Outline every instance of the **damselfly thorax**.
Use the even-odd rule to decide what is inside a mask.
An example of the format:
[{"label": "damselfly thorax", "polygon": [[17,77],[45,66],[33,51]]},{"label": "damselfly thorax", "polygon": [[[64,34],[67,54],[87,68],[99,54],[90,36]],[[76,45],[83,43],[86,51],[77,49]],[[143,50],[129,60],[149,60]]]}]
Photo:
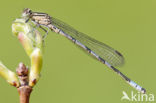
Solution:
[{"label": "damselfly thorax", "polygon": [[31,17],[32,21],[33,21],[41,25],[42,25],[46,26],[51,25],[51,18],[48,14],[38,13],[34,13],[30,14],[33,15]]},{"label": "damselfly thorax", "polygon": [[33,12],[28,8],[24,10],[22,15],[23,17],[27,17],[27,19],[26,23],[30,18],[32,21],[33,22],[38,26],[42,26],[46,27],[50,29],[52,29],[52,21],[51,23],[52,19],[51,21],[51,16],[47,15],[49,14],[37,12]]}]

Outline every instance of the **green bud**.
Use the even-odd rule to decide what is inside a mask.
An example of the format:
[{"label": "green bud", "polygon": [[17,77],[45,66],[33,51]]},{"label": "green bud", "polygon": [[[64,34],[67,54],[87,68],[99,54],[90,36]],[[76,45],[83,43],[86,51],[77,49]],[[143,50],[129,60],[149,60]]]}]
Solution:
[{"label": "green bud", "polygon": [[21,32],[18,34],[18,38],[20,42],[25,50],[28,56],[30,56],[34,49],[33,42],[25,35],[23,35],[25,34]]},{"label": "green bud", "polygon": [[31,68],[29,78],[29,86],[34,86],[39,79],[42,66],[42,61],[43,63],[42,59],[43,61],[42,52],[39,48],[35,48],[32,54],[31,55],[30,60],[31,58]]},{"label": "green bud", "polygon": [[42,51],[43,47],[42,49],[43,45],[43,42],[41,34],[35,29],[34,28],[30,23],[25,23],[26,20],[21,18],[22,19],[17,19],[13,22],[12,27],[12,31],[15,36],[18,37],[18,38],[20,42],[24,48],[28,56],[30,57],[31,54],[36,47],[40,48]]},{"label": "green bud", "polygon": [[19,82],[17,78],[17,75],[6,67],[0,62],[0,76],[2,76],[7,82],[16,87],[19,87]]},{"label": "green bud", "polygon": [[13,22],[12,27],[12,31],[15,36],[18,36],[19,33],[22,32],[25,34],[29,34],[27,33],[31,32],[32,28],[30,25],[30,24],[24,22],[27,20],[23,19],[17,19]]}]

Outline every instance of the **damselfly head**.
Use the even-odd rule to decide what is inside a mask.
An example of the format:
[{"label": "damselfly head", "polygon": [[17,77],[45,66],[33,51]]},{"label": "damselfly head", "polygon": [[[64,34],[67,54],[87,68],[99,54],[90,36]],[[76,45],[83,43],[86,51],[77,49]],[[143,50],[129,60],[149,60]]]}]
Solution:
[{"label": "damselfly head", "polygon": [[29,17],[32,13],[32,12],[29,8],[25,8],[22,13],[22,17]]}]

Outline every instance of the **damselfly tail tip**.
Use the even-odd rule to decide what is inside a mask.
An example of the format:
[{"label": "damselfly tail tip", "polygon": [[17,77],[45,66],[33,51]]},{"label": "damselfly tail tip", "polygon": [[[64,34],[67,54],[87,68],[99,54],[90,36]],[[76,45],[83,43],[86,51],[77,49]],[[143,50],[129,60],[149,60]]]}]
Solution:
[{"label": "damselfly tail tip", "polygon": [[146,89],[142,88],[141,91],[144,95],[146,93]]}]

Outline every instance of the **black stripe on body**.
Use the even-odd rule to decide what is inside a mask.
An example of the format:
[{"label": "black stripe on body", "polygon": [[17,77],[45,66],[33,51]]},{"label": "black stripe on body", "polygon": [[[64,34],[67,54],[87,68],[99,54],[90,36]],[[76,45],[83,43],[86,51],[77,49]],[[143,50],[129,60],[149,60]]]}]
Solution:
[{"label": "black stripe on body", "polygon": [[105,64],[105,60],[99,56],[98,58],[101,62]]},{"label": "black stripe on body", "polygon": [[61,30],[59,29],[58,33],[60,33]]},{"label": "black stripe on body", "polygon": [[91,53],[91,49],[86,46],[85,46],[87,51],[89,52],[87,53]]},{"label": "black stripe on body", "polygon": [[31,12],[34,14],[46,15],[49,15],[47,13],[35,12]]},{"label": "black stripe on body", "polygon": [[72,41],[75,43],[76,43],[76,39],[72,37]]},{"label": "black stripe on body", "polygon": [[49,15],[43,14],[31,14],[34,16],[47,16]]},{"label": "black stripe on body", "polygon": [[47,14],[34,13],[33,13],[29,16],[32,17],[38,16],[41,17],[45,17],[47,19],[51,20],[51,16],[50,16]]},{"label": "black stripe on body", "polygon": [[122,73],[117,69],[115,67],[111,66],[112,69],[118,74],[122,77],[127,81],[130,82],[131,80]]}]

